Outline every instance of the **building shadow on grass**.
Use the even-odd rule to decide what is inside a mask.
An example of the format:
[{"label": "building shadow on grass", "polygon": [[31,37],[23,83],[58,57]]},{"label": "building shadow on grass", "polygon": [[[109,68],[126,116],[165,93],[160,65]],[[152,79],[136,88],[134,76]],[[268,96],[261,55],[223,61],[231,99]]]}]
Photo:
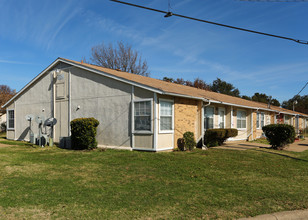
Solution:
[{"label": "building shadow on grass", "polygon": [[[276,152],[278,153],[274,152],[264,151],[260,151],[256,149],[252,149],[252,150],[265,153],[277,155],[291,159],[298,160],[296,161],[301,161],[308,162],[308,160],[303,159],[294,157],[287,155],[283,154]],[[266,148],[269,149],[271,148]]]}]

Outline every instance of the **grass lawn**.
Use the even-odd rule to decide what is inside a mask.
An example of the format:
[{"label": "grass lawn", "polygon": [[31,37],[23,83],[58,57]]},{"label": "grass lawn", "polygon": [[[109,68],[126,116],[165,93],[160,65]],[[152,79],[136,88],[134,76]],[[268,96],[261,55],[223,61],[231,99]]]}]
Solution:
[{"label": "grass lawn", "polygon": [[270,145],[267,139],[263,138],[259,138],[261,139],[257,139],[249,142],[256,143],[266,144]]},{"label": "grass lawn", "polygon": [[61,149],[54,147],[39,148],[28,145],[17,145],[1,146],[6,140],[2,138],[0,142],[0,219],[7,219],[129,219],[133,218],[146,219],[230,219],[286,210],[304,209],[308,208],[308,151],[300,153],[266,150],[255,150],[239,151],[216,149],[211,149],[206,151],[157,153],[121,151],[112,150],[100,151],[74,151]]}]

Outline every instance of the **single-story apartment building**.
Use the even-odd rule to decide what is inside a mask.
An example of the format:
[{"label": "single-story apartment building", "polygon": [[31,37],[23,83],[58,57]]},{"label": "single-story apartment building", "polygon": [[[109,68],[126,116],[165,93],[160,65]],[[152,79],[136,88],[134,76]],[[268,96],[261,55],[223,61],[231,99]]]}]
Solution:
[{"label": "single-story apartment building", "polygon": [[[157,151],[169,150],[176,148],[177,139],[181,137],[187,131],[194,132],[196,139],[200,140],[203,136],[205,130],[212,128],[235,128],[239,131],[238,136],[230,140],[252,140],[262,136],[262,126],[275,123],[285,123],[293,125],[298,131],[307,127],[308,123],[308,115],[282,108],[218,93],[172,83],[139,75],[128,73],[62,58],[58,58],[23,88],[3,106],[7,109],[7,138],[14,140],[24,140],[29,141],[31,134],[35,136],[40,132],[63,145],[69,145],[70,129],[70,121],[76,118],[95,117],[100,123],[97,132],[98,145],[138,150]],[[53,127],[47,126],[45,122],[40,128],[37,118],[43,120],[54,118],[58,121]]]}]

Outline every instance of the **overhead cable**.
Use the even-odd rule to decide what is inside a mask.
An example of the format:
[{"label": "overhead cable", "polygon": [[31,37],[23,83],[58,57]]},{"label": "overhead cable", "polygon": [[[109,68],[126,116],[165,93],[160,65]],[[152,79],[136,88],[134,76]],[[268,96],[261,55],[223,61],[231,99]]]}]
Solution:
[{"label": "overhead cable", "polygon": [[307,85],[308,83],[308,82],[307,82],[304,87],[300,90],[296,96],[300,94],[304,89]]},{"label": "overhead cable", "polygon": [[197,21],[211,24],[229,28],[238,30],[267,36],[283,39],[293,41],[300,44],[304,44],[308,45],[308,41],[291,38],[277,35],[266,33],[252,30],[238,27],[228,25],[210,21],[196,18],[191,17],[174,13],[152,8],[147,7],[130,3],[117,0],[110,0],[110,1],[127,5],[140,8],[157,12],[166,14],[165,15],[165,17],[175,16],[184,18]]}]

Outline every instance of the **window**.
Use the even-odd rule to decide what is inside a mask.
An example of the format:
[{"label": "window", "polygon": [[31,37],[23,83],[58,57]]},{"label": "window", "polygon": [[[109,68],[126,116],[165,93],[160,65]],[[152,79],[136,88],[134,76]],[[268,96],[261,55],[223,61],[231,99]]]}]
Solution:
[{"label": "window", "polygon": [[238,110],[237,113],[237,128],[240,129],[245,129],[246,127],[246,112],[244,111]]},{"label": "window", "polygon": [[134,104],[134,130],[137,131],[150,131],[152,130],[151,121],[152,110],[151,106],[151,102],[150,100],[148,101],[135,101]]},{"label": "window", "polygon": [[9,118],[7,118],[8,124],[7,122],[8,129],[13,129],[15,128],[14,124],[15,126],[14,114],[14,110],[8,110],[7,115],[8,113],[7,117]]},{"label": "window", "polygon": [[214,127],[214,107],[206,107],[204,113],[204,128],[207,129],[213,129]]},{"label": "window", "polygon": [[258,130],[260,127],[260,114],[261,113],[257,112],[257,119],[256,123]]},{"label": "window", "polygon": [[264,113],[261,113],[261,128],[264,127],[265,117]]},{"label": "window", "polygon": [[160,100],[160,131],[173,131],[173,103],[172,101]]},{"label": "window", "polygon": [[290,118],[291,120],[290,116],[285,115],[284,118],[284,123],[286,124],[290,124]]}]

